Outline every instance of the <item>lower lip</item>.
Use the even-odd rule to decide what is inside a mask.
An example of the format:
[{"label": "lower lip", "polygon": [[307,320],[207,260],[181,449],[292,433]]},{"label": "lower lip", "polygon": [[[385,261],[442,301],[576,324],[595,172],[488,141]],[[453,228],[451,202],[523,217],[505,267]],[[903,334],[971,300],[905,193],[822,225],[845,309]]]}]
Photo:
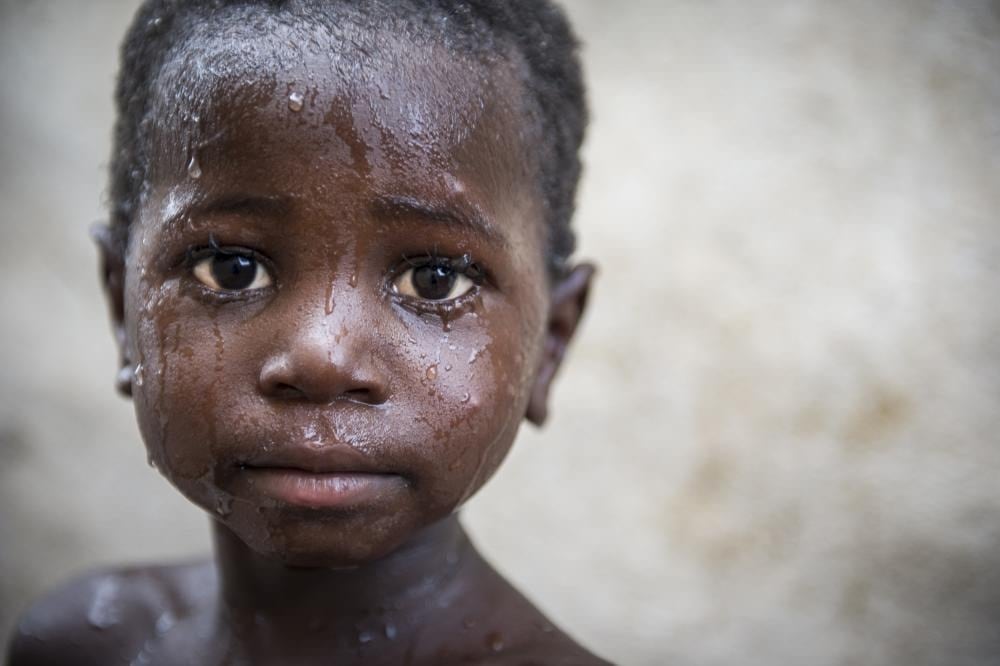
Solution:
[{"label": "lower lip", "polygon": [[351,507],[375,501],[401,482],[400,476],[388,474],[350,473],[314,473],[296,469],[278,468],[248,468],[243,470],[254,491],[281,503],[314,509]]}]

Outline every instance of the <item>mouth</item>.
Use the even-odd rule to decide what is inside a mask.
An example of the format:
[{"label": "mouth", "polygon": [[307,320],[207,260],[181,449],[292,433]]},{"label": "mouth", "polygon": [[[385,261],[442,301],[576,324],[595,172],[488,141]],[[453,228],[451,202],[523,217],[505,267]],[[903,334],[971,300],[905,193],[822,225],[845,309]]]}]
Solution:
[{"label": "mouth", "polygon": [[298,449],[287,450],[279,454],[256,458],[238,464],[238,485],[249,494],[281,504],[310,509],[330,509],[358,507],[371,504],[404,485],[405,481],[402,475],[382,469],[365,456],[361,456],[350,450],[333,448],[319,451]]},{"label": "mouth", "polygon": [[315,509],[349,508],[376,502],[382,497],[400,486],[403,482],[402,476],[393,474],[347,471],[325,472],[315,472],[289,467],[263,467],[243,466],[242,472],[249,490],[254,493],[286,505]]}]

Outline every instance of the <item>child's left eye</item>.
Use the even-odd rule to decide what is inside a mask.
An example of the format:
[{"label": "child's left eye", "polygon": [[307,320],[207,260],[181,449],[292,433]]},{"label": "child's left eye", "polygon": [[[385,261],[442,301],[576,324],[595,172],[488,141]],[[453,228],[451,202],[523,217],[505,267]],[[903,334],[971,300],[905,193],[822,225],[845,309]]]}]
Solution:
[{"label": "child's left eye", "polygon": [[392,287],[395,293],[414,298],[431,301],[443,301],[456,299],[472,290],[475,286],[475,282],[467,275],[446,263],[428,263],[421,265],[414,266],[401,273],[394,281]]},{"label": "child's left eye", "polygon": [[237,292],[265,288],[273,283],[271,276],[263,265],[251,255],[221,251],[216,252],[197,261],[194,265],[192,271],[195,277],[206,286],[216,291],[225,292]]}]

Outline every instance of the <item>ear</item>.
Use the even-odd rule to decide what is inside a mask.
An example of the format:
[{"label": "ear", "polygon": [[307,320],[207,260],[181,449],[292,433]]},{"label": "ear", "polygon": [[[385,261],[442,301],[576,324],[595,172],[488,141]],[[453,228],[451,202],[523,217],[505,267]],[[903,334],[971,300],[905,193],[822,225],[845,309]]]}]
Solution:
[{"label": "ear", "polygon": [[585,263],[576,266],[552,287],[550,308],[542,358],[526,411],[526,418],[535,425],[541,426],[547,418],[548,409],[547,405],[551,385],[584,312],[591,283],[596,270],[592,264]]},{"label": "ear", "polygon": [[98,224],[91,227],[91,236],[98,247],[102,283],[108,300],[113,332],[119,352],[120,363],[115,386],[121,394],[127,397],[131,396],[134,368],[128,354],[128,347],[124,324],[124,284],[125,272],[124,249],[117,240],[114,232],[108,225]]}]

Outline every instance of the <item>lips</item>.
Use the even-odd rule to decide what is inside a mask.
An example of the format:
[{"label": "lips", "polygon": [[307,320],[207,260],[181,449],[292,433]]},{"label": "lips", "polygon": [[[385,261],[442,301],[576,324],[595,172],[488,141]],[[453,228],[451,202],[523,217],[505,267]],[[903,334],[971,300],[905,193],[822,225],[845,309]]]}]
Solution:
[{"label": "lips", "polygon": [[330,509],[358,507],[376,502],[388,494],[403,487],[406,482],[400,474],[387,470],[376,461],[353,449],[338,446],[320,448],[295,447],[256,455],[239,464],[235,482],[237,494],[245,494],[271,500],[280,504],[315,509]]},{"label": "lips", "polygon": [[294,446],[280,447],[273,450],[249,456],[237,463],[241,468],[282,468],[317,474],[348,473],[386,474],[393,473],[377,460],[353,448],[341,445],[330,445],[321,447],[307,446]]}]

